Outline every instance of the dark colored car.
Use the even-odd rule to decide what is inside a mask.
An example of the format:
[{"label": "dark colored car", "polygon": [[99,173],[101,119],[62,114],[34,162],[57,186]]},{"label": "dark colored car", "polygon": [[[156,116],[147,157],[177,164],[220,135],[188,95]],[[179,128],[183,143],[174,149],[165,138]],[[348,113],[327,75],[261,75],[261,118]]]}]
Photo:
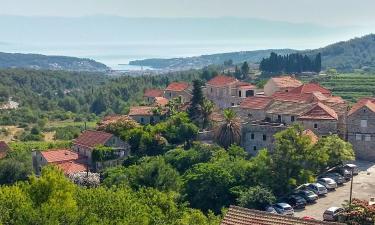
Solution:
[{"label": "dark colored car", "polygon": [[330,172],[334,172],[338,173],[345,178],[346,181],[349,181],[351,178],[351,172],[347,169],[346,169],[343,167],[338,167],[336,168],[332,171]]},{"label": "dark colored car", "polygon": [[294,208],[298,209],[305,208],[305,207],[307,203],[307,202],[302,196],[296,195],[293,195],[289,196],[286,200],[286,202]]},{"label": "dark colored car", "polygon": [[333,173],[328,173],[320,176],[319,178],[325,178],[325,177],[333,179],[338,185],[342,185],[345,181],[346,183],[346,179],[343,176],[338,173],[332,172]]},{"label": "dark colored car", "polygon": [[315,203],[318,198],[318,195],[317,195],[313,192],[309,190],[305,189],[307,190],[301,190],[296,193],[298,195],[305,199],[308,203]]}]

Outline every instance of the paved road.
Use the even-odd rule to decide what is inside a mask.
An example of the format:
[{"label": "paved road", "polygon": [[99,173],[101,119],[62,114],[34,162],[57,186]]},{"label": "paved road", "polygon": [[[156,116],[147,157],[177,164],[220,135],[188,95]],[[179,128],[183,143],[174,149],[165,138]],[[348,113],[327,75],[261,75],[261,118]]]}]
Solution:
[{"label": "paved road", "polygon": [[[328,208],[332,206],[341,206],[345,200],[349,200],[350,186],[350,182],[346,182],[343,186],[339,186],[335,191],[329,192],[326,196],[319,199],[316,204],[309,205],[303,210],[296,210],[295,215],[298,217],[309,216],[319,220],[323,220],[322,216],[324,211]],[[354,176],[353,185],[353,198],[357,198],[365,200],[369,200],[370,197],[375,197],[375,163],[363,162],[356,161],[355,163],[361,170],[358,176]]]}]

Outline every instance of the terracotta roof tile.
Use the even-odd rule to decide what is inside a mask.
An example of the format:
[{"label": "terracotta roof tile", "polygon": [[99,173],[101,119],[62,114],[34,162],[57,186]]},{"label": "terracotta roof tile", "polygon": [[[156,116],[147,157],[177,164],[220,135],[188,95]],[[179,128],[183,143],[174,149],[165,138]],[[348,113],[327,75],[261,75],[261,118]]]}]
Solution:
[{"label": "terracotta roof tile", "polygon": [[45,159],[48,163],[54,163],[63,162],[75,160],[81,159],[80,158],[79,154],[68,149],[53,149],[46,151],[42,151],[41,154]]},{"label": "terracotta roof tile", "polygon": [[7,153],[10,149],[8,145],[3,141],[0,141],[0,159],[5,158],[7,154]]},{"label": "terracotta roof tile", "polygon": [[274,77],[270,79],[279,87],[283,88],[294,87],[298,87],[302,85],[303,83],[295,78],[294,78],[290,76],[282,76],[278,77]]},{"label": "terracotta roof tile", "polygon": [[165,90],[168,91],[183,91],[189,88],[189,83],[183,82],[173,82],[169,84]]},{"label": "terracotta roof tile", "polygon": [[144,96],[145,97],[162,97],[164,93],[164,91],[159,89],[147,89],[146,91],[145,89]]},{"label": "terracotta roof tile", "polygon": [[289,91],[289,93],[302,94],[311,94],[315,92],[319,92],[324,95],[327,96],[331,96],[331,91],[323,87],[316,83],[307,83],[309,84],[304,84],[301,86],[295,88]]},{"label": "terracotta roof tile", "polygon": [[341,223],[328,222],[317,220],[307,220],[300,218],[291,216],[287,216],[276,214],[250,209],[240,207],[236,206],[230,206],[221,223],[221,225],[337,225]]},{"label": "terracotta roof tile", "polygon": [[336,112],[331,108],[319,102],[308,111],[299,117],[298,119],[307,120],[338,120],[338,116]]},{"label": "terracotta roof tile", "polygon": [[316,144],[318,142],[319,138],[312,130],[308,129],[306,130],[305,131],[304,129],[303,134],[307,136],[311,139],[312,144]]},{"label": "terracotta roof tile", "polygon": [[56,164],[56,166],[63,170],[64,174],[68,175],[87,171],[87,166],[86,164],[75,161],[68,161],[70,162],[65,162]]},{"label": "terracotta roof tile", "polygon": [[166,106],[168,103],[170,101],[166,98],[162,97],[155,97],[155,104],[158,106]]},{"label": "terracotta roof tile", "polygon": [[234,83],[239,81],[236,78],[228,76],[220,75],[218,75],[207,82],[207,84],[214,86],[225,86]]},{"label": "terracotta roof tile", "polygon": [[356,112],[360,109],[364,107],[365,106],[372,111],[375,112],[375,98],[362,98],[352,107],[348,114],[349,115],[350,115]]},{"label": "terracotta roof tile", "polygon": [[314,104],[310,103],[293,102],[275,101],[268,107],[268,108],[266,112],[268,114],[290,115],[294,115],[299,116],[310,110],[311,108]]},{"label": "terracotta roof tile", "polygon": [[240,104],[240,108],[253,109],[257,110],[260,109],[264,109],[269,105],[272,103],[273,99],[270,97],[250,96],[252,97],[248,97],[241,102]]},{"label": "terracotta roof tile", "polygon": [[104,145],[109,139],[113,137],[113,134],[108,133],[101,131],[88,130],[84,132],[76,139],[75,139],[73,143],[76,144],[81,145],[92,148],[98,145]]},{"label": "terracotta roof tile", "polygon": [[236,87],[239,88],[248,88],[255,89],[256,87],[256,86],[250,83],[239,81],[236,83]]},{"label": "terracotta roof tile", "polygon": [[134,107],[130,107],[129,116],[152,116],[153,114],[152,110],[153,110],[154,107],[148,106],[132,106]]},{"label": "terracotta roof tile", "polygon": [[314,100],[312,95],[310,94],[299,94],[287,92],[283,92],[281,91],[273,94],[271,97],[276,100],[281,101],[287,101],[294,102],[307,103],[311,102]]}]

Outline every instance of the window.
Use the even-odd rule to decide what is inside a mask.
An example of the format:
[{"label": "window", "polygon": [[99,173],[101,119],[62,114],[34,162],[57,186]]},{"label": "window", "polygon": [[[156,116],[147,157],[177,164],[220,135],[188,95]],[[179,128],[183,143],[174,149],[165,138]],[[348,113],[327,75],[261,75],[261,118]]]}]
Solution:
[{"label": "window", "polygon": [[172,93],[170,91],[169,93],[169,97],[172,97]]},{"label": "window", "polygon": [[365,137],[365,141],[371,141],[371,135],[370,134],[366,134]]},{"label": "window", "polygon": [[360,134],[356,134],[356,139],[357,141],[361,141],[362,139],[362,135]]},{"label": "window", "polygon": [[142,116],[140,120],[141,120],[141,123],[144,123],[144,118]]},{"label": "window", "polygon": [[257,147],[255,146],[253,146],[253,151],[257,151]]},{"label": "window", "polygon": [[239,97],[243,97],[240,95],[242,94],[241,91],[241,89],[238,93]]},{"label": "window", "polygon": [[263,135],[263,141],[266,141],[267,139],[267,137],[264,133]]},{"label": "window", "polygon": [[367,120],[361,120],[360,124],[362,128],[366,128],[367,126]]},{"label": "window", "polygon": [[213,92],[213,88],[210,88],[211,94]]},{"label": "window", "polygon": [[314,125],[315,130],[316,129],[318,128],[318,124],[316,122]]},{"label": "window", "polygon": [[231,106],[235,106],[235,103],[231,103]]},{"label": "window", "polygon": [[251,139],[254,140],[255,136],[253,132],[251,135]]},{"label": "window", "polygon": [[281,122],[281,115],[278,115],[278,122]]},{"label": "window", "polygon": [[250,113],[249,112],[248,117],[252,117],[252,114]]},{"label": "window", "polygon": [[295,120],[295,116],[291,116],[291,122],[294,122]]}]

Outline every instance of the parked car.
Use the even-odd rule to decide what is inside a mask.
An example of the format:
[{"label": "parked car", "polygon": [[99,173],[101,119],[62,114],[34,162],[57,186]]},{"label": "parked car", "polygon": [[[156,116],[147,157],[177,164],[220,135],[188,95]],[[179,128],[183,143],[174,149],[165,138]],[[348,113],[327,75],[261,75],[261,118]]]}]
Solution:
[{"label": "parked car", "polygon": [[294,215],[294,211],[292,207],[289,204],[285,203],[275,203],[277,204],[273,205],[274,209],[276,210],[278,214],[285,215],[289,215],[293,216]]},{"label": "parked car", "polygon": [[318,198],[318,194],[317,196],[313,191],[307,190],[300,190],[295,193],[305,199],[308,203],[315,203]]},{"label": "parked car", "polygon": [[321,184],[327,188],[327,190],[335,190],[337,188],[337,184],[333,179],[329,178],[319,178],[317,182]]},{"label": "parked car", "polygon": [[275,208],[271,206],[267,206],[266,208],[265,206],[265,211],[270,213],[277,214],[279,213],[275,210]]},{"label": "parked car", "polygon": [[307,201],[302,197],[298,195],[294,194],[295,195],[290,195],[286,200],[286,202],[290,205],[295,209],[295,208],[299,209],[297,208],[305,208],[305,207],[307,203]]},{"label": "parked car", "polygon": [[350,172],[353,171],[353,175],[358,175],[359,173],[360,172],[358,167],[354,164],[347,164],[342,167],[346,169]]},{"label": "parked car", "polygon": [[333,179],[338,185],[342,185],[345,181],[346,183],[346,179],[343,176],[338,173],[334,173],[334,172],[332,173],[328,173],[320,176],[319,178],[323,178],[325,177]]},{"label": "parked car", "polygon": [[326,193],[328,192],[326,187],[319,183],[312,183],[308,185],[308,189],[309,189],[319,196],[322,195],[328,194]]},{"label": "parked car", "polygon": [[347,182],[348,181],[351,179],[351,172],[347,169],[346,169],[343,167],[337,167],[333,170],[332,171],[332,172],[336,172],[343,176]]},{"label": "parked car", "polygon": [[343,212],[344,209],[339,207],[331,207],[327,209],[323,214],[323,220],[328,221],[337,221],[338,219],[338,217],[339,213]]}]

